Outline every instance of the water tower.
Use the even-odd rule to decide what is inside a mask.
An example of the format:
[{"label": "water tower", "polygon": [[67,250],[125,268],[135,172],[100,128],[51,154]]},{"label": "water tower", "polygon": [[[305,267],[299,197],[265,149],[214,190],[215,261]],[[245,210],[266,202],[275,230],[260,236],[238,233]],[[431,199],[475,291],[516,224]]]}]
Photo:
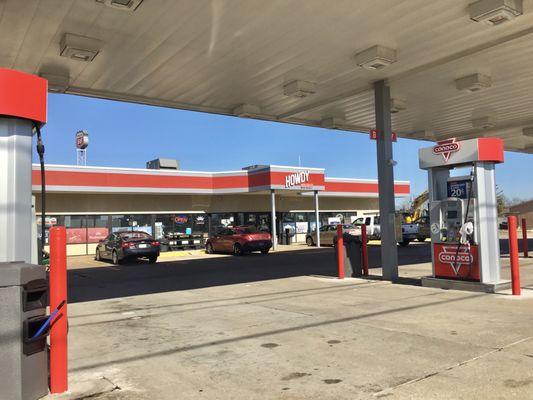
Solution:
[{"label": "water tower", "polygon": [[75,138],[76,149],[77,157],[77,166],[86,166],[87,160],[87,149],[89,142],[89,137],[87,131],[81,130],[76,133]]}]

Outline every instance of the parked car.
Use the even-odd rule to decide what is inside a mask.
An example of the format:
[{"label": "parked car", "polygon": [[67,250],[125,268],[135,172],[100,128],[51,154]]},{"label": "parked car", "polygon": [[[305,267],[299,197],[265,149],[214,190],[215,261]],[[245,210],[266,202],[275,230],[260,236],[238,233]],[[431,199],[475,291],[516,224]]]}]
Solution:
[{"label": "parked car", "polygon": [[[337,224],[328,224],[320,227],[320,245],[335,245],[337,240]],[[343,224],[343,231],[344,235],[349,235],[356,236],[360,238],[361,234],[361,228],[348,224]],[[316,230],[306,235],[306,242],[308,246],[314,246],[317,242],[317,235]]]},{"label": "parked car", "polygon": [[272,238],[270,233],[260,231],[254,226],[239,226],[237,227],[229,227],[223,228],[215,235],[209,238],[206,243],[206,253],[211,254],[219,252],[231,253],[235,255],[241,255],[255,251],[259,251],[263,254],[267,254],[272,246]]},{"label": "parked car", "polygon": [[380,223],[380,215],[371,215],[369,216],[365,216],[354,219],[353,225],[366,225],[367,229],[367,235],[368,239],[373,240],[380,240],[381,236]]},{"label": "parked car", "polygon": [[148,234],[142,231],[125,231],[123,232],[116,232],[109,235],[98,243],[95,254],[95,259],[98,261],[105,259],[111,260],[114,264],[118,264],[125,259],[134,258],[147,258],[151,263],[155,263],[160,253],[160,243],[156,241]]}]

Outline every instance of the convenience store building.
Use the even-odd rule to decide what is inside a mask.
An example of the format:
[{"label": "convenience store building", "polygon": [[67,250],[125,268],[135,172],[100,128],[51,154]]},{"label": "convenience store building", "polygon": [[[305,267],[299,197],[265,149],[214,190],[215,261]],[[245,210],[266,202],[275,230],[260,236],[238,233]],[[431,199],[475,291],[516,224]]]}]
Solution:
[{"label": "convenience store building", "polygon": [[[358,216],[378,213],[378,180],[354,179],[326,177],[323,168],[292,167],[269,165],[255,165],[236,171],[212,172],[154,169],[144,169],[47,165],[46,170],[47,227],[58,224],[67,227],[68,255],[93,254],[97,243],[111,232],[132,229],[146,231],[158,240],[171,233],[211,235],[224,226],[237,225],[253,225],[272,232],[272,215],[276,216],[275,234],[289,230],[295,242],[305,242],[305,235],[315,229],[317,210],[321,226],[330,223],[350,223]],[[40,173],[38,165],[33,165],[32,182],[38,213],[40,202]],[[406,181],[395,181],[395,196],[407,196],[410,192],[410,184]]]}]

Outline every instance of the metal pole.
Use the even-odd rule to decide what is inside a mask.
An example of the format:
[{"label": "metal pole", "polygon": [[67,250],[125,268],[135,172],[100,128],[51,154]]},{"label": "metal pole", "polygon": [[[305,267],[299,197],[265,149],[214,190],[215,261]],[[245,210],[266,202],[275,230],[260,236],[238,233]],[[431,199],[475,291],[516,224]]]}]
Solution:
[{"label": "metal pole", "polygon": [[66,229],[62,226],[51,227],[49,231],[50,255],[50,269],[49,282],[50,310],[54,310],[63,302],[65,302],[63,306],[58,314],[51,323],[50,338],[50,391],[52,394],[57,393],[62,393],[68,391],[68,346],[67,337],[68,333],[67,306],[67,275],[66,252]]},{"label": "metal pole", "polygon": [[521,223],[522,231],[523,243],[522,241],[523,252],[523,256],[526,258],[528,258],[528,243],[527,232],[526,219],[524,218],[522,218]]},{"label": "metal pole", "polygon": [[277,248],[276,218],[275,194],[275,192],[272,188],[271,193],[271,215],[272,235],[272,241],[273,247],[271,248],[275,251]]},{"label": "metal pole", "polygon": [[381,225],[381,255],[382,275],[383,279],[393,281],[398,278],[398,265],[397,244],[395,234],[395,208],[394,185],[391,118],[390,107],[390,88],[386,85],[384,81],[379,81],[374,84],[375,98],[375,115],[377,134],[377,159],[378,173],[379,205]]},{"label": "metal pole", "polygon": [[509,249],[511,269],[512,293],[514,295],[521,295],[520,281],[519,266],[518,250],[517,227],[517,216],[508,216],[508,223]]},{"label": "metal pole", "polygon": [[320,223],[319,210],[319,206],[318,191],[314,191],[315,209],[316,230],[316,238],[317,236],[316,245],[318,247],[320,247]]}]

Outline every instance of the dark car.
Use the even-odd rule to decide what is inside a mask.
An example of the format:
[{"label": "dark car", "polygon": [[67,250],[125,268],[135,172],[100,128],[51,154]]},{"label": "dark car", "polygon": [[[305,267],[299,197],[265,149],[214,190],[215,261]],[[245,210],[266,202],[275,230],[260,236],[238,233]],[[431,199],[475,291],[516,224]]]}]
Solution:
[{"label": "dark car", "polygon": [[147,258],[152,263],[156,262],[160,252],[160,243],[156,241],[148,234],[142,231],[127,231],[113,233],[109,235],[104,239],[100,241],[96,249],[95,259],[98,261],[105,259],[109,259],[115,264],[119,264],[122,260],[130,258]]},{"label": "dark car", "polygon": [[267,254],[272,246],[272,239],[270,233],[259,231],[255,226],[240,226],[232,227],[222,228],[218,233],[207,240],[206,245],[206,253],[211,254],[217,252],[233,253],[235,255],[242,255],[249,252],[255,251],[259,251],[264,254]]}]

